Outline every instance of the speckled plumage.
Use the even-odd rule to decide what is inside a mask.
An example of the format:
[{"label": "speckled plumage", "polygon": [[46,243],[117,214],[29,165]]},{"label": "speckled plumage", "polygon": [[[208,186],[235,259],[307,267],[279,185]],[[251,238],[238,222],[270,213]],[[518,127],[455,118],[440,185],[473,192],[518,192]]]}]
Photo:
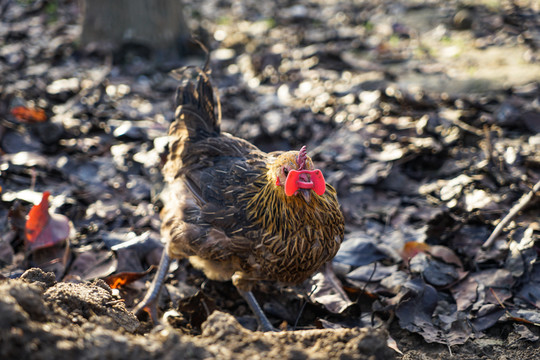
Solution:
[{"label": "speckled plumage", "polygon": [[[215,116],[213,90],[206,74],[201,72],[196,86],[191,82],[180,89],[177,97],[178,107],[175,120],[170,127],[170,152],[163,172],[168,184],[164,197],[164,207],[162,211],[162,235],[167,239],[169,256],[176,258],[188,257],[194,266],[201,268],[209,279],[224,280],[232,279],[239,289],[249,291],[255,281],[268,280],[291,284],[302,282],[335,256],[344,237],[344,219],[337,200],[335,189],[327,184],[325,193],[320,196],[309,190],[309,202],[299,195],[287,196],[277,178],[284,182],[283,168],[297,169],[298,151],[279,153],[264,153],[248,142],[220,131],[220,119]],[[308,156],[305,160],[305,169],[313,169],[313,163]]]}]

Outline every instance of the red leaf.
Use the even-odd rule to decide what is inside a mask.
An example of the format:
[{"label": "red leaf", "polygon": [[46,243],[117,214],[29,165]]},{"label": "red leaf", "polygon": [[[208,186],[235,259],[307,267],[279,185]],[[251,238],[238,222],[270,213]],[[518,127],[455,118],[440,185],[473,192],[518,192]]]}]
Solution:
[{"label": "red leaf", "polygon": [[25,228],[26,242],[27,249],[34,251],[41,248],[49,247],[62,242],[68,238],[70,231],[70,227],[69,220],[65,216],[58,214],[50,214],[48,209],[50,192],[47,191],[43,193],[41,204],[33,206],[29,213]]},{"label": "red leaf", "polygon": [[43,193],[41,204],[33,206],[28,215],[28,219],[26,223],[26,240],[31,243],[35,243],[38,236],[41,232],[43,228],[48,222],[50,218],[48,211],[49,204],[48,199],[51,193],[47,191]]},{"label": "red leaf", "polygon": [[11,114],[19,121],[24,123],[28,123],[45,122],[47,119],[46,113],[43,109],[35,108],[28,108],[24,106],[19,106],[11,109]]}]

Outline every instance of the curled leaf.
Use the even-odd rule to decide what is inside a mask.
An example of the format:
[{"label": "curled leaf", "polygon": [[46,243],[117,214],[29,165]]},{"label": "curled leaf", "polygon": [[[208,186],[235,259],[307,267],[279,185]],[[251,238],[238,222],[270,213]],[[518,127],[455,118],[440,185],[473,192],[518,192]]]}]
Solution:
[{"label": "curled leaf", "polygon": [[49,200],[50,192],[47,191],[43,193],[42,200],[39,205],[33,206],[29,213],[25,228],[26,241],[25,243],[28,250],[33,252],[38,249],[49,247],[63,242],[69,237],[70,231],[70,224],[68,218],[63,215],[49,213]]},{"label": "curled leaf", "polygon": [[322,267],[320,272],[313,276],[310,280],[311,291],[310,289],[309,299],[324,306],[328,311],[338,314],[344,312],[347,308],[353,304],[345,292],[341,283],[333,271],[332,264],[328,263]]}]

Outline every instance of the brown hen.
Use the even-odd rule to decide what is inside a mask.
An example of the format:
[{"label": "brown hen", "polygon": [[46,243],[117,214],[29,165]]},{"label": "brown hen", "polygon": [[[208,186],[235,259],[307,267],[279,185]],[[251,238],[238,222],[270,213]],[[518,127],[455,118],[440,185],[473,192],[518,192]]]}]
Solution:
[{"label": "brown hen", "polygon": [[146,296],[134,311],[148,310],[155,321],[156,315],[156,301],[171,258],[188,258],[194,267],[201,269],[210,280],[231,280],[253,311],[261,328],[266,331],[273,328],[250,291],[258,280],[269,280],[287,284],[300,284],[335,256],[344,237],[344,219],[339,207],[335,189],[326,183],[320,170],[316,170],[304,147],[299,151],[264,153],[251,143],[220,131],[220,117],[215,115],[213,89],[205,72],[199,71],[197,85],[190,81],[178,89],[176,117],[169,130],[169,154],[163,171],[167,184],[162,213],[162,234],[167,244],[158,272]]}]

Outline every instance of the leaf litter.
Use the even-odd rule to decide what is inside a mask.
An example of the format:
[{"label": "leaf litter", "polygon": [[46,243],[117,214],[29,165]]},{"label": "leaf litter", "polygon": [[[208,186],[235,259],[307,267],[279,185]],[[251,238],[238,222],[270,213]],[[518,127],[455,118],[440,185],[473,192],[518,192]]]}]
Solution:
[{"label": "leaf litter", "polygon": [[[271,314],[291,327],[297,319],[299,328],[347,328],[352,318],[364,326],[396,317],[393,326],[418,334],[427,342],[445,344],[466,358],[467,344],[474,344],[497,329],[523,341],[537,341],[540,309],[538,194],[533,189],[540,179],[538,124],[540,86],[533,76],[515,84],[501,78],[487,79],[473,73],[486,65],[459,49],[460,42],[474,43],[474,51],[490,51],[524,37],[523,66],[533,75],[538,56],[538,10],[525,6],[491,8],[472,4],[464,10],[471,22],[457,22],[456,6],[345,2],[285,4],[280,9],[244,0],[231,11],[228,2],[202,6],[188,1],[186,6],[212,20],[202,25],[212,37],[212,75],[222,97],[224,130],[246,138],[266,150],[290,149],[307,144],[330,184],[336,185],[347,222],[346,240],[333,263],[342,285],[317,274],[306,289],[277,289],[261,283],[261,293],[270,307],[287,309]],[[112,294],[130,306],[142,295],[147,274],[158,263],[163,246],[159,239],[160,186],[168,123],[174,117],[173,96],[177,84],[164,69],[142,60],[116,65],[94,56],[80,56],[75,49],[77,2],[65,0],[52,19],[45,2],[9,2],[0,10],[6,21],[0,24],[2,47],[0,122],[0,267],[3,277],[18,277],[31,265],[53,272],[57,280],[82,284],[95,279],[108,279],[115,288]],[[186,331],[204,332],[204,324],[211,316],[199,308],[202,301],[250,323],[242,302],[227,284],[208,282],[186,262],[178,262],[169,278],[162,306],[180,305],[168,318]],[[399,348],[413,354],[408,338],[390,328]],[[50,192],[55,210],[31,208]],[[501,220],[527,195],[531,198],[506,220]],[[431,16],[440,20],[438,28],[422,20]],[[492,243],[484,244],[497,227]],[[35,310],[32,319],[45,315]],[[35,288],[31,299],[40,299]]]}]

